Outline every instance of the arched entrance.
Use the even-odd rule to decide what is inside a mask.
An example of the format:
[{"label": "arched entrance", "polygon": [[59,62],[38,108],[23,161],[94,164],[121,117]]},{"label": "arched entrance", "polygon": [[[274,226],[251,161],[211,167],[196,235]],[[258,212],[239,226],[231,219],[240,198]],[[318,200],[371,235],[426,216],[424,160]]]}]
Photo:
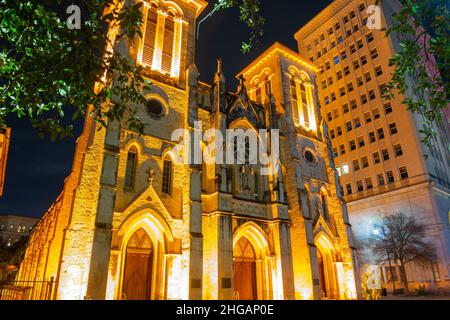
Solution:
[{"label": "arched entrance", "polygon": [[262,300],[283,299],[282,292],[282,287],[276,287],[277,291],[275,293],[275,283],[279,283],[276,273],[276,262],[274,257],[272,256],[267,235],[257,224],[250,222],[243,225],[234,233],[233,243],[234,291],[236,300]]},{"label": "arched entrance", "polygon": [[257,292],[256,255],[252,245],[245,237],[242,237],[235,246],[233,254],[234,268],[234,289],[237,300],[258,300]]},{"label": "arched entrance", "polygon": [[122,290],[122,298],[126,300],[150,300],[151,298],[154,252],[152,242],[149,236],[145,230],[141,228],[134,233],[129,240],[126,248],[125,261]]},{"label": "arched entrance", "polygon": [[339,290],[334,263],[335,259],[334,258],[335,255],[333,246],[331,242],[327,237],[322,234],[316,240],[317,252],[317,256],[319,272],[319,279],[322,299],[338,299],[340,295]]},{"label": "arched entrance", "polygon": [[319,271],[319,277],[321,293],[321,297],[324,298],[329,298],[330,294],[330,292],[327,283],[326,275],[325,262],[322,254],[320,250],[318,248],[317,253],[317,255]]}]

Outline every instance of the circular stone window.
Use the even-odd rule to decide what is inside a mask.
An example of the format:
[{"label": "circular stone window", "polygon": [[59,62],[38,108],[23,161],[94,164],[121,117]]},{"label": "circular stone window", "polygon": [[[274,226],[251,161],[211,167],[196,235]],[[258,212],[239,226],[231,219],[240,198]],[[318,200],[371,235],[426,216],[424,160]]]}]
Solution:
[{"label": "circular stone window", "polygon": [[146,103],[146,110],[147,112],[152,118],[156,119],[160,119],[165,113],[165,108],[161,102],[159,100],[155,99],[148,99]]},{"label": "circular stone window", "polygon": [[316,161],[316,157],[314,153],[310,150],[306,150],[304,153],[304,158],[310,163],[315,163]]}]

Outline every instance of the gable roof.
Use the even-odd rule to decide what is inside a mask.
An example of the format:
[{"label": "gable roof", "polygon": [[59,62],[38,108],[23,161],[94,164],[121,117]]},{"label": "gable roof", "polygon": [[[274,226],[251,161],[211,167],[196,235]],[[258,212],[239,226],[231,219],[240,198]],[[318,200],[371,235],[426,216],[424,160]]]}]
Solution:
[{"label": "gable roof", "polygon": [[310,61],[299,54],[280,43],[276,42],[268,49],[256,59],[237,75],[237,77],[244,75],[252,71],[252,69],[256,68],[264,63],[264,59],[272,55],[277,53],[290,59],[293,60],[308,69],[316,73],[320,71],[320,67]]}]

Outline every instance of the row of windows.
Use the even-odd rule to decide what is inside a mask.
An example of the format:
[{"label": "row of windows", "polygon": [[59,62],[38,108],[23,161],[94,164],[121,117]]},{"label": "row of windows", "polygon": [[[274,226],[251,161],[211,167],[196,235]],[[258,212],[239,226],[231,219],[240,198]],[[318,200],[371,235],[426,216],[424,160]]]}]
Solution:
[{"label": "row of windows", "polygon": [[[27,228],[25,225],[18,225],[16,229],[14,225],[10,225],[9,227],[10,231],[14,231],[14,230],[18,233],[26,233],[28,229],[29,232],[30,230],[31,232],[32,228],[31,226]],[[0,226],[0,231],[5,231],[7,230],[7,226],[3,224],[1,225]]]},{"label": "row of windows", "polygon": [[[376,94],[374,89],[368,90],[368,94],[363,94],[360,96],[362,104],[366,104],[369,100],[372,101],[376,99]],[[342,97],[354,91],[354,86],[353,82],[349,82],[346,86],[339,88],[339,96]],[[362,77],[358,77],[357,82],[358,86],[360,87],[364,84],[364,80],[366,83],[370,82],[372,79],[370,72],[366,72],[363,79]],[[329,95],[325,96],[324,100],[324,104],[327,105],[337,100],[337,96],[335,92],[333,92]],[[322,88],[326,89],[327,85],[331,86],[334,82],[333,78],[329,77],[327,80],[322,82]],[[385,84],[381,84],[379,88],[381,98],[385,93],[387,88]],[[383,73],[382,68],[379,66],[375,68],[375,72],[377,76],[381,76]],[[338,78],[339,80],[339,73]]]},{"label": "row of windows", "polygon": [[[375,120],[377,120],[381,118],[379,109],[375,108],[370,112],[366,112],[364,115],[365,122],[368,124]],[[356,100],[353,100],[349,102],[351,103],[345,103],[342,107],[342,112],[344,115],[349,113],[351,107],[351,110],[355,110],[357,107]],[[328,122],[331,122],[336,119],[339,119],[340,116],[339,109],[334,109],[333,112],[328,112],[327,117]],[[392,103],[388,102],[384,104],[384,111],[385,115],[389,115],[393,112]],[[330,132],[331,136],[333,132],[336,132],[334,130],[330,130]],[[355,122],[358,123],[358,121]]]},{"label": "row of windows", "polygon": [[[374,185],[372,177],[368,177],[363,180],[358,180],[356,183],[356,188],[354,189],[351,183],[347,184],[345,188],[346,190],[346,195],[350,195],[356,192],[362,192],[368,190],[374,189]],[[377,174],[377,185],[380,187],[389,184],[394,183],[395,181],[394,175],[392,170],[386,172],[386,174],[383,173]],[[399,174],[400,180],[405,180],[409,178],[408,171],[406,167],[400,167],[399,170]]]},{"label": "row of windows", "polygon": [[[374,143],[378,140],[383,140],[385,137],[384,128],[379,128],[375,131],[370,131],[368,134],[370,143]],[[353,140],[349,141],[350,151],[356,151],[357,147],[362,148],[365,146],[365,141],[363,137],[359,137],[357,141]],[[340,144],[339,148],[333,148],[333,154],[335,158],[346,154],[347,150],[344,144]],[[353,122],[351,121],[347,122],[346,127],[347,132],[351,132],[353,129],[353,123],[355,126],[355,128],[359,128],[361,126],[359,118],[356,118]],[[330,130],[330,135],[331,139],[335,139],[337,135],[338,137],[343,135],[342,126],[338,126],[335,132],[335,129]],[[389,131],[392,136],[398,133],[398,129],[396,123],[394,122],[389,124]]]},{"label": "row of windows", "polygon": [[[357,50],[364,48],[364,44],[362,39],[360,39],[349,46],[351,54],[355,54]],[[334,64],[336,65],[347,58],[347,50],[342,50],[339,55],[333,57]],[[317,52],[316,58],[318,59],[325,55],[330,50],[326,47],[321,50],[321,51]],[[378,52],[376,48],[370,50],[370,54],[373,60],[379,56]],[[371,33],[366,34],[366,39],[367,43],[371,43],[374,39],[373,33],[369,32]],[[322,68],[321,74],[324,70],[329,70],[330,62],[327,61]],[[331,49],[335,48],[337,43],[333,41],[331,44]],[[309,59],[314,62],[316,60],[312,55]],[[339,43],[344,42],[340,37]]]},{"label": "row of windows", "polygon": [[[369,160],[367,156],[365,156],[360,159],[356,159],[352,161],[353,171],[356,172],[360,170],[360,169],[364,169],[369,167]],[[381,157],[379,152],[377,152],[373,153],[373,164],[377,164],[381,163],[381,158],[384,162],[390,160],[390,155],[388,149],[383,149],[381,152]],[[394,146],[394,152],[396,157],[402,156],[403,154],[403,150],[400,144]]]},{"label": "row of windows", "polygon": [[[359,26],[358,21],[355,20],[356,16],[356,11],[351,11],[349,15],[343,17],[343,24],[344,28],[352,20],[352,28],[347,29],[346,34],[348,36],[355,32],[359,30]],[[360,17],[363,23],[362,26],[367,25],[367,18],[365,15],[365,11],[366,9],[365,4],[361,4],[358,9],[360,13]],[[340,30],[342,26],[340,22],[338,22],[332,27],[327,30],[328,36],[331,36],[336,33],[336,31]],[[314,40],[314,45],[318,45],[326,39],[325,34],[321,34],[319,37]],[[312,46],[311,44],[306,47],[308,52],[312,50]]]}]

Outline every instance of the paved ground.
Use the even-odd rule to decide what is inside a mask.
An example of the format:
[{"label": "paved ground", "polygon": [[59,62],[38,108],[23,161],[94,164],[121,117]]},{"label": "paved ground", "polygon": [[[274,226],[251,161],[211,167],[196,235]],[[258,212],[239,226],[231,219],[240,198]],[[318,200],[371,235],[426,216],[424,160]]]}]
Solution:
[{"label": "paved ground", "polygon": [[382,297],[381,300],[389,301],[402,300],[441,300],[450,301],[450,296],[432,296],[416,297],[396,296],[389,296],[387,297]]}]

